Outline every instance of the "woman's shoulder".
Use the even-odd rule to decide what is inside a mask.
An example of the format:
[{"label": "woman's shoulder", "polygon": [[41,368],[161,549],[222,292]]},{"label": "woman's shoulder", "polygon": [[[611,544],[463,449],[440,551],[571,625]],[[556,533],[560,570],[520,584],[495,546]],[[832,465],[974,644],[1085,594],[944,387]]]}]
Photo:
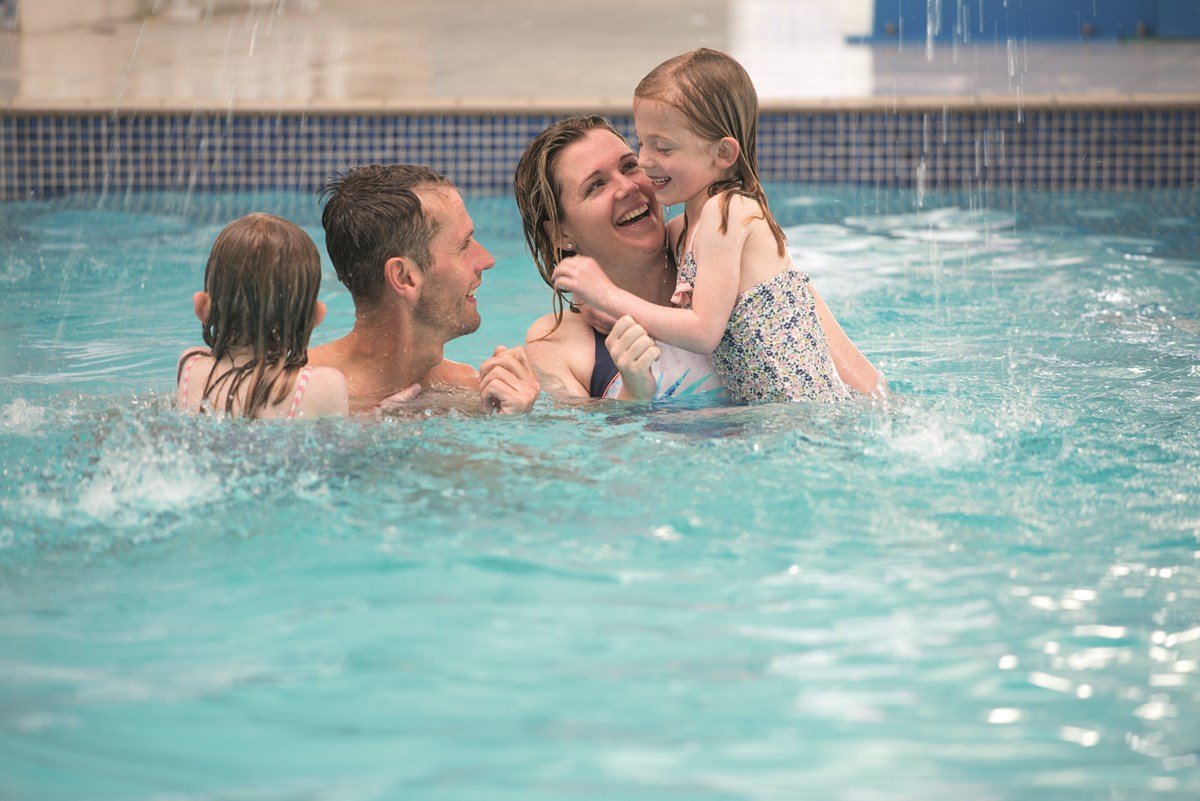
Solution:
[{"label": "woman's shoulder", "polygon": [[[527,331],[525,350],[546,391],[553,395],[587,396],[592,371],[595,365],[595,336],[594,331],[579,314],[564,313],[561,323],[557,323],[552,313],[536,319]],[[562,389],[555,388],[561,383]]]},{"label": "woman's shoulder", "polygon": [[588,340],[593,329],[587,325],[580,315],[568,311],[563,314],[561,322],[557,322],[554,314],[547,314],[537,319],[529,326],[526,336],[526,347],[535,346],[542,342],[560,346]]}]

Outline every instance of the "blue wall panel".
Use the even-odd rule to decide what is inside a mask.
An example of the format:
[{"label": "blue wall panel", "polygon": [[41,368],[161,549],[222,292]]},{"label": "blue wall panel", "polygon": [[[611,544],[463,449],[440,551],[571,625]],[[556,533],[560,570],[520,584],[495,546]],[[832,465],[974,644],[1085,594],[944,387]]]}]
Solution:
[{"label": "blue wall panel", "polygon": [[1031,40],[1060,40],[1115,39],[1154,36],[1167,38],[1200,36],[1200,0],[876,0],[871,41],[884,41],[896,39],[961,43],[1003,41],[1008,39]]}]

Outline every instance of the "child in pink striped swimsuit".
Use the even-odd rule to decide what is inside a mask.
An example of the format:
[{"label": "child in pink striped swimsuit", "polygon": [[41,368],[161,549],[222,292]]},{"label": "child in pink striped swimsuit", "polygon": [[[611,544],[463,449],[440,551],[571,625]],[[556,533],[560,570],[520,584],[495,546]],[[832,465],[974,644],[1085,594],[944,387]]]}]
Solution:
[{"label": "child in pink striped swimsuit", "polygon": [[270,214],[254,213],[233,221],[218,235],[207,264],[203,291],[194,294],[194,305],[208,349],[192,348],[182,353],[177,370],[177,407],[185,413],[248,418],[290,418],[348,414],[348,388],[343,374],[334,368],[308,366],[308,344],[313,329],[324,317],[325,305],[317,299],[320,280],[320,256],[311,238],[295,224]]}]

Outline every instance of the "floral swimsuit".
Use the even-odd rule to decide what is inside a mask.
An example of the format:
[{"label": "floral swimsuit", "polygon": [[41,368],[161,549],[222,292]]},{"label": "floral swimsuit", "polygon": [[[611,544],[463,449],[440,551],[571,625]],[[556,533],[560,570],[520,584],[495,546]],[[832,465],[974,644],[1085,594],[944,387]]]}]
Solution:
[{"label": "floral swimsuit", "polygon": [[[825,334],[819,320],[809,276],[789,265],[789,269],[741,294],[736,300],[726,329],[712,357],[717,371],[734,400],[741,402],[764,401],[844,401],[854,397],[836,371]],[[679,283],[674,300],[679,305],[690,308],[690,293],[698,267],[690,250],[685,255],[680,266]]]}]

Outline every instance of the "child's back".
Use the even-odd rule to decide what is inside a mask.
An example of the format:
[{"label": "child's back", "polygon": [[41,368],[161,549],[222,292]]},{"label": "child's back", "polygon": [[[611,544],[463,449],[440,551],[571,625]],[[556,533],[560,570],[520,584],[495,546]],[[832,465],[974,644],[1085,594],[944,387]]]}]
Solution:
[{"label": "child's back", "polygon": [[[851,399],[852,393],[839,376],[817,309],[816,297],[807,274],[797,270],[787,249],[780,253],[774,232],[767,223],[761,205],[753,198],[730,192],[726,230],[722,232],[722,196],[709,197],[679,263],[680,287],[692,288],[696,280],[698,261],[714,267],[727,258],[738,261],[736,269],[726,268],[728,276],[736,276],[737,288],[724,330],[712,352],[713,364],[733,398],[740,401],[838,401]],[[686,309],[691,304],[686,289],[673,299]]]},{"label": "child's back", "polygon": [[[334,368],[304,366],[294,373],[282,387],[282,401],[273,398],[253,411],[255,419],[288,419],[348,414],[348,388],[343,374]],[[229,396],[231,381],[219,381],[221,375],[229,372],[234,363],[226,358],[219,365],[207,350],[190,349],[181,356],[176,396],[178,409],[189,414],[212,413],[227,409],[231,415],[241,417],[248,397],[255,390],[253,385],[240,386],[231,404]],[[204,390],[211,383],[216,384],[205,397]]]},{"label": "child's back", "polygon": [[177,405],[182,411],[194,414],[207,413],[255,419],[308,417],[348,413],[348,391],[345,377],[333,367],[309,367],[307,350],[311,332],[324,316],[324,304],[317,300],[320,280],[320,256],[310,237],[295,224],[273,215],[257,213],[234,220],[217,236],[206,268],[204,290],[194,295],[195,312],[203,327],[203,338],[209,349],[190,349],[181,356],[177,372]]}]

